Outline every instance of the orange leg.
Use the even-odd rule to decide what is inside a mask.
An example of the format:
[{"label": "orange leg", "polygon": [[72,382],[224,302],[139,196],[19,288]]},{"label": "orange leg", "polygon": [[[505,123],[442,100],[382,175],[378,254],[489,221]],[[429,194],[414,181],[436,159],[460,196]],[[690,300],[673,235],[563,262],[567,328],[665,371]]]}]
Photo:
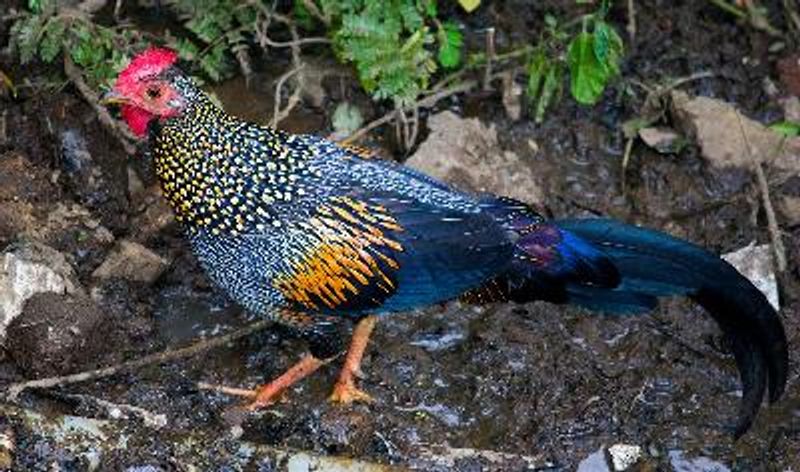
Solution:
[{"label": "orange leg", "polygon": [[280,376],[269,383],[258,388],[255,393],[255,399],[246,408],[252,411],[267,406],[275,402],[282,392],[295,383],[301,380],[314,372],[322,366],[325,362],[307,353],[300,361],[290,368]]},{"label": "orange leg", "polygon": [[365,317],[359,321],[354,330],[350,345],[338,380],[329,399],[331,402],[344,404],[348,404],[357,401],[372,401],[370,396],[356,387],[354,377],[361,375],[360,366],[368,341],[377,321],[377,317],[373,315]]}]

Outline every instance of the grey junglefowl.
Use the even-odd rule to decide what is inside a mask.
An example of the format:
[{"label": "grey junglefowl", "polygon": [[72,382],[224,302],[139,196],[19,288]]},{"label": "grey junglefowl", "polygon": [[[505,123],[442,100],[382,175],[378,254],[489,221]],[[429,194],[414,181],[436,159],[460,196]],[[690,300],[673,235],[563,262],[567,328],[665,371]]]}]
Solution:
[{"label": "grey junglefowl", "polygon": [[354,335],[331,399],[343,403],[370,398],[356,386],[355,378],[370,334],[378,318],[461,297],[476,303],[491,301],[574,303],[600,312],[618,314],[647,312],[656,306],[658,296],[686,295],[704,307],[729,336],[743,385],[743,396],[734,435],[744,434],[754,419],[767,389],[770,402],[778,401],[785,388],[788,366],[787,343],[782,322],[763,294],[726,262],[702,248],[662,233],[607,219],[545,219],[523,203],[499,196],[467,194],[400,164],[366,157],[363,152],[311,135],[296,135],[243,121],[227,114],[176,66],[176,53],[153,47],[134,58],[118,78],[105,102],[120,104],[122,117],[136,135],[147,139],[161,186],[195,254],[211,280],[251,313],[291,326],[309,342],[310,353],[280,377],[257,390],[251,409],[272,403],[284,389],[318,369],[329,358],[343,351],[342,324],[355,323]]}]

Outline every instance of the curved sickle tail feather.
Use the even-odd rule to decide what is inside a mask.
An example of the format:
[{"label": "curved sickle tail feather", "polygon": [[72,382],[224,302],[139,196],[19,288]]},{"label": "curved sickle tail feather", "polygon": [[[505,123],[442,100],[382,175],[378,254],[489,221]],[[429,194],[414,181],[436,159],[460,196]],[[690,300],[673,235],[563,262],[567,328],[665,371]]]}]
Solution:
[{"label": "curved sickle tail feather", "polygon": [[606,219],[554,220],[553,225],[587,243],[600,252],[615,266],[621,281],[612,289],[594,284],[589,285],[567,281],[565,285],[566,301],[613,313],[642,311],[654,306],[658,296],[683,295],[691,297],[707,310],[730,339],[743,387],[743,394],[738,421],[733,429],[735,437],[741,436],[751,425],[756,415],[768,386],[770,403],[777,401],[784,391],[788,370],[788,348],[783,326],[778,314],[759,290],[733,267],[717,256],[695,245],[660,232],[641,228]]},{"label": "curved sickle tail feather", "polygon": [[513,237],[515,244],[514,259],[504,277],[503,298],[521,302],[540,299],[556,303],[572,303],[597,311],[614,314],[647,312],[657,305],[658,297],[680,295],[691,297],[709,312],[729,338],[741,379],[743,392],[739,415],[733,434],[738,437],[748,430],[755,418],[767,387],[770,402],[778,401],[784,391],[788,372],[788,347],[783,325],[778,314],[760,291],[734,268],[716,255],[698,246],[662,233],[606,219],[571,219],[546,221],[523,204],[509,199],[487,199],[483,205]]}]

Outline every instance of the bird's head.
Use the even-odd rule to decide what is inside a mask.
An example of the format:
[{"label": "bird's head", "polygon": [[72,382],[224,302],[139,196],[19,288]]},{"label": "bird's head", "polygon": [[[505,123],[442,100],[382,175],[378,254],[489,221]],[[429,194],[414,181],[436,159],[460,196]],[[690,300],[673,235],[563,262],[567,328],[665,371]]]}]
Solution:
[{"label": "bird's head", "polygon": [[102,103],[120,105],[122,117],[134,133],[141,137],[146,135],[148,126],[154,119],[164,119],[179,115],[187,105],[186,97],[177,83],[177,78],[182,77],[180,70],[175,65],[178,56],[173,50],[152,47],[137,55],[119,75],[112,90],[101,99]]}]

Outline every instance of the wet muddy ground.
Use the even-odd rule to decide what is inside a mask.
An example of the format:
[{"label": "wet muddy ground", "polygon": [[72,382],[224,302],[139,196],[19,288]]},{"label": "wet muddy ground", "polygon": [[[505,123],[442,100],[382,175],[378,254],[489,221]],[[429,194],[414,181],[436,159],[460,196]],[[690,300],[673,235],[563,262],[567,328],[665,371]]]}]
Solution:
[{"label": "wet muddy ground", "polygon": [[[6,465],[15,470],[277,470],[299,462],[285,450],[429,470],[576,470],[605,470],[604,448],[621,443],[643,448],[638,470],[799,470],[800,460],[800,389],[797,370],[800,339],[799,224],[781,215],[790,263],[780,282],[784,318],[791,349],[791,372],[784,400],[762,411],[752,431],[735,443],[726,431],[735,417],[740,391],[738,375],[722,334],[709,317],[685,300],[668,300],[650,316],[604,317],[576,308],[537,303],[521,306],[499,304],[476,308],[455,303],[381,320],[365,360],[363,385],[375,402],[341,409],[325,402],[339,367],[334,363],[287,393],[286,401],[232,425],[229,410],[240,401],[199,387],[197,382],[251,388],[280,373],[303,354],[305,346],[277,327],[194,356],[67,387],[25,393],[17,404],[0,404],[0,433],[16,445]],[[0,384],[113,364],[230,331],[249,322],[245,314],[211,286],[149,188],[151,182],[141,157],[130,158],[98,124],[92,110],[68,87],[56,93],[45,92],[52,71],[32,69],[20,99],[0,98],[5,132],[0,139],[0,245],[26,236],[45,243],[62,252],[89,296],[101,306],[103,320],[86,327],[85,353],[26,370],[7,351],[0,359]],[[563,216],[606,215],[662,229],[722,253],[769,239],[754,177],[744,169],[712,170],[692,145],[677,156],[660,155],[637,143],[622,191],[622,121],[641,112],[643,92],[621,87],[610,90],[601,105],[584,109],[564,99],[539,127],[526,118],[511,123],[497,95],[468,96],[443,102],[439,107],[495,125],[500,141],[498,151],[513,150],[536,172],[545,197],[539,204],[545,213]],[[717,76],[688,83],[681,89],[737,104],[749,116],[765,123],[783,118],[778,99],[765,90],[767,81],[780,86],[774,63],[789,52],[768,53],[772,40],[743,26],[707,4],[648,1],[638,6],[638,33],[626,56],[623,77],[653,84],[707,70]],[[95,278],[94,271],[122,239],[138,241],[170,263],[154,282]],[[561,2],[498,2],[466,20],[470,27],[498,23],[500,44],[529,38],[545,11]],[[230,112],[264,120],[272,108],[272,84],[284,64],[277,60],[259,73],[249,91],[239,78],[215,90]],[[281,125],[291,131],[326,131],[333,105],[344,92],[361,105],[369,102],[340,84],[352,79],[338,77],[326,86],[329,94],[323,108],[302,107]],[[800,177],[771,176],[773,198],[800,197]],[[370,139],[391,151],[391,132]],[[625,9],[613,10],[611,19],[622,28]],[[19,73],[4,55],[0,67]],[[121,410],[103,402],[136,407]],[[367,119],[381,110],[366,108]],[[356,467],[344,460],[336,466]]]}]

